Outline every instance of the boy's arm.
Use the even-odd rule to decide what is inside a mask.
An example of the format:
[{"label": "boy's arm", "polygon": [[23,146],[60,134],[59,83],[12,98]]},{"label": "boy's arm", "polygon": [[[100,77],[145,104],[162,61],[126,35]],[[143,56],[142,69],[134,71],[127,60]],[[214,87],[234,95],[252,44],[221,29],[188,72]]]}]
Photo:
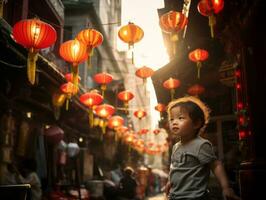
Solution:
[{"label": "boy's arm", "polygon": [[213,172],[218,180],[222,188],[224,196],[228,199],[234,199],[239,200],[241,199],[237,196],[235,194],[232,188],[230,188],[229,182],[224,168],[222,162],[218,160],[216,160],[211,163],[211,168]]}]

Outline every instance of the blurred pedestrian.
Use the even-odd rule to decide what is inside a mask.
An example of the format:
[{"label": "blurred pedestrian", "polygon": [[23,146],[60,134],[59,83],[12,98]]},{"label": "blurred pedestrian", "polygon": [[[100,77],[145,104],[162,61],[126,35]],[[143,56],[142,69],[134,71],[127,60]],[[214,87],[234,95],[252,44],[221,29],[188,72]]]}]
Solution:
[{"label": "blurred pedestrian", "polygon": [[41,182],[36,172],[37,165],[35,160],[31,159],[26,159],[28,160],[23,160],[22,165],[20,170],[20,174],[17,174],[18,178],[21,183],[26,183],[31,185],[31,194],[32,200],[40,200],[42,199],[42,195]]},{"label": "blurred pedestrian", "polygon": [[120,179],[119,188],[119,195],[121,200],[136,200],[136,196],[137,182],[133,176],[134,172],[133,168],[129,167],[126,167],[124,170],[124,174],[121,180]]}]

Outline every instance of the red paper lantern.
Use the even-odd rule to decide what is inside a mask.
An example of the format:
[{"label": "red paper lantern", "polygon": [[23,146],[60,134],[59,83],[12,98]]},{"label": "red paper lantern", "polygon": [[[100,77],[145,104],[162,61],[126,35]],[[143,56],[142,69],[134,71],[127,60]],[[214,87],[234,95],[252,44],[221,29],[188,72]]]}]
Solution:
[{"label": "red paper lantern", "polygon": [[144,66],[136,70],[135,75],[138,76],[138,77],[143,79],[144,84],[146,83],[146,79],[152,76],[154,72],[154,70],[148,67]]},{"label": "red paper lantern", "polygon": [[80,102],[82,103],[89,108],[89,122],[91,127],[93,127],[93,106],[101,104],[103,100],[103,97],[99,94],[95,92],[89,92],[87,93],[86,93],[80,96]]},{"label": "red paper lantern", "polygon": [[153,133],[156,135],[158,135],[160,133],[160,129],[156,129],[152,131],[154,132]]},{"label": "red paper lantern", "polygon": [[[94,29],[86,29],[79,32],[76,38],[77,39],[87,45],[87,52],[89,56],[88,57],[88,61],[92,55],[93,51],[93,48],[95,48],[100,45],[101,45],[103,41],[103,37],[101,33]],[[90,63],[88,63],[88,66],[90,66]]]},{"label": "red paper lantern", "polygon": [[78,64],[85,61],[87,59],[88,55],[86,49],[86,45],[83,43],[77,40],[70,40],[65,42],[60,45],[59,53],[62,58],[68,62],[72,63],[73,81],[73,82],[77,87],[78,85]]},{"label": "red paper lantern", "polygon": [[197,63],[197,77],[200,78],[200,70],[202,66],[202,63],[201,62],[206,60],[207,59],[209,55],[207,51],[203,49],[197,49],[193,50],[193,51],[189,53],[189,59],[192,61]]},{"label": "red paper lantern", "polygon": [[134,112],[134,116],[138,118],[140,120],[148,114],[143,110],[138,110]]},{"label": "red paper lantern", "polygon": [[108,121],[108,127],[112,129],[118,128],[119,127],[123,125],[124,123],[124,119],[121,117],[117,115],[116,116],[112,116]]},{"label": "red paper lantern", "polygon": [[[143,38],[144,34],[143,30],[138,26],[133,23],[129,22],[128,25],[122,26],[118,32],[118,35],[121,40],[129,45],[129,49],[134,46],[134,44],[138,42]],[[134,59],[133,50],[132,53],[132,64],[134,63]]]},{"label": "red paper lantern", "polygon": [[[73,74],[71,73],[67,73],[66,75],[65,73],[65,78],[67,82],[72,82],[73,84]],[[81,79],[79,75],[78,77],[78,81],[79,83]]]},{"label": "red paper lantern", "polygon": [[118,95],[117,95],[120,100],[124,102],[124,105],[127,113],[128,103],[128,102],[134,98],[134,94],[127,90],[121,92],[119,92]]},{"label": "red paper lantern", "polygon": [[216,20],[214,14],[217,14],[223,9],[224,5],[224,1],[222,0],[201,0],[198,4],[197,8],[198,8],[199,13],[203,15],[203,16],[207,16],[209,19],[209,25],[211,29],[211,35],[212,39],[214,37],[214,33],[213,28],[216,23]]},{"label": "red paper lantern", "polygon": [[104,118],[108,118],[110,116],[114,114],[115,110],[116,109],[112,106],[108,104],[103,104],[98,106],[97,106],[95,110],[96,114],[100,117]]},{"label": "red paper lantern", "polygon": [[160,19],[160,26],[163,31],[167,33],[171,33],[172,35],[171,37],[172,41],[177,41],[178,39],[178,35],[177,33],[184,28],[187,24],[188,20],[186,16],[180,12],[173,11],[169,11],[161,16]]},{"label": "red paper lantern", "polygon": [[44,135],[47,139],[47,141],[55,145],[57,144],[63,139],[64,135],[64,131],[60,128],[57,126],[50,126],[49,128],[45,129],[44,134]]},{"label": "red paper lantern", "polygon": [[171,100],[175,99],[174,98],[175,88],[179,87],[180,85],[180,81],[177,79],[169,78],[168,80],[164,81],[163,86],[165,88],[169,90],[170,90],[171,96]]},{"label": "red paper lantern", "polygon": [[155,110],[156,110],[160,112],[164,112],[166,110],[166,106],[164,104],[160,103],[159,103],[155,106]]},{"label": "red paper lantern", "polygon": [[36,61],[38,57],[37,54],[40,48],[41,49],[46,48],[54,44],[57,38],[57,34],[54,28],[50,25],[40,20],[35,18],[35,19],[22,20],[16,23],[13,28],[12,34],[15,41],[29,50],[27,64],[27,74],[29,82],[33,85],[35,81]]},{"label": "red paper lantern", "polygon": [[205,91],[205,88],[202,86],[198,84],[196,84],[188,88],[187,92],[191,95],[196,96],[200,95],[201,94]]},{"label": "red paper lantern", "polygon": [[152,76],[154,72],[154,70],[148,67],[144,66],[142,67],[135,71],[137,72],[135,72],[136,76],[137,76],[143,79],[145,79]]},{"label": "red paper lantern", "polygon": [[183,13],[174,11],[169,11],[161,16],[160,19],[160,26],[163,31],[170,34],[170,38],[173,43],[172,50],[173,48],[173,55],[177,54],[176,53],[176,43],[178,40],[178,33],[182,30],[184,29],[188,22],[188,20],[186,16]]},{"label": "red paper lantern", "polygon": [[69,104],[69,100],[71,99],[72,95],[73,95],[77,94],[79,89],[78,88],[78,87],[73,84],[74,83],[68,82],[64,84],[62,84],[60,88],[63,93],[67,95],[66,106],[66,110],[68,110]]},{"label": "red paper lantern", "polygon": [[102,96],[104,96],[104,92],[106,89],[106,85],[110,83],[110,81],[111,83],[113,79],[112,75],[104,72],[103,73],[99,73],[95,75],[94,76],[94,81],[99,84],[101,84]]},{"label": "red paper lantern", "polygon": [[159,113],[160,111],[160,117],[162,120],[162,113],[166,110],[166,106],[164,104],[158,103],[155,107],[155,111],[156,109]]}]

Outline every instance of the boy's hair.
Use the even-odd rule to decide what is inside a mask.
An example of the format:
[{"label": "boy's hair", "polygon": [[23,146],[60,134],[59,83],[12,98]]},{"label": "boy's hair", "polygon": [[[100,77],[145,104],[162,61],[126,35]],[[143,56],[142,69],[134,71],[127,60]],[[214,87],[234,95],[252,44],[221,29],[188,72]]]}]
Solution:
[{"label": "boy's hair", "polygon": [[168,118],[170,115],[170,111],[175,107],[179,106],[186,109],[188,111],[189,115],[193,122],[197,122],[195,121],[200,120],[202,121],[202,125],[199,129],[198,133],[202,133],[206,127],[209,121],[210,115],[210,110],[207,105],[202,102],[199,98],[192,96],[184,96],[186,97],[179,98],[170,102],[167,107]]}]

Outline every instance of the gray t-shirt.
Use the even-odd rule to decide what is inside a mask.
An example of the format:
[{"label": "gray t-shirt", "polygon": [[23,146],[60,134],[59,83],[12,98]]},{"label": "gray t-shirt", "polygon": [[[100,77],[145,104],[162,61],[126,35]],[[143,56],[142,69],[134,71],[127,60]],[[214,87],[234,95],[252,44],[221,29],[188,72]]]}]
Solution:
[{"label": "gray t-shirt", "polygon": [[188,199],[201,197],[206,192],[210,173],[210,163],[216,159],[212,146],[210,142],[198,136],[198,137],[189,142],[185,144],[181,144],[181,142],[176,143],[173,148],[171,159],[170,172],[170,179],[171,187],[169,195],[170,199]]}]

